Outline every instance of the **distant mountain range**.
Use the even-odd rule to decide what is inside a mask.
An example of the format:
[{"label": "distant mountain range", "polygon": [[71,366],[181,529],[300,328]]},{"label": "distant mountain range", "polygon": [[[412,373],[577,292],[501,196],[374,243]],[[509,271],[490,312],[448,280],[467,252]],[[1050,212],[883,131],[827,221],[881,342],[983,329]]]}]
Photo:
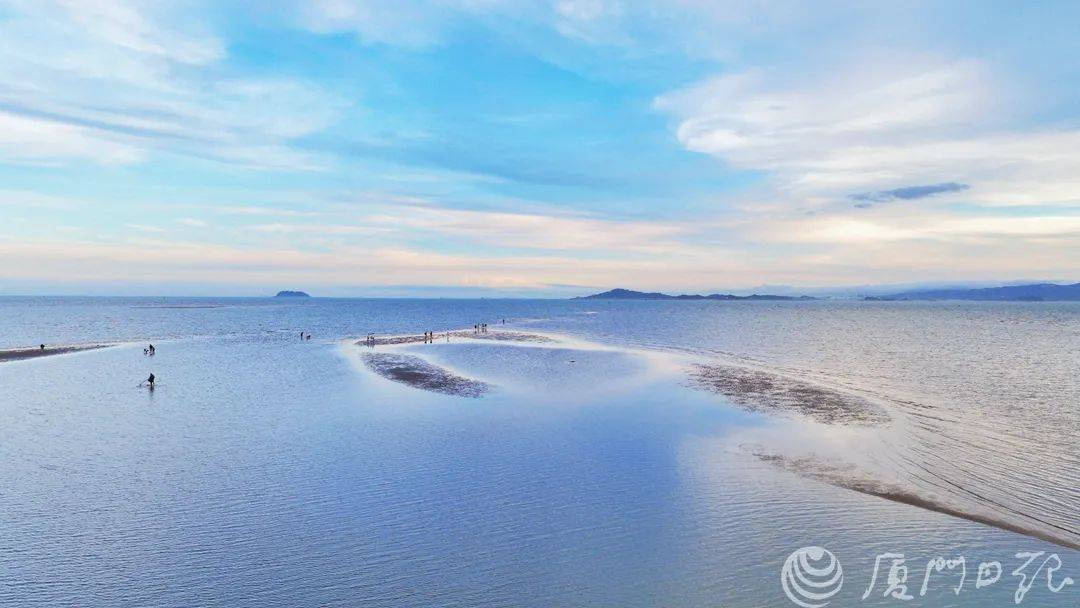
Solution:
[{"label": "distant mountain range", "polygon": [[[1065,285],[1046,283],[984,288],[948,288],[907,291],[889,295],[869,296],[862,299],[869,301],[914,301],[937,300],[998,301],[1080,301],[1080,283]],[[741,296],[731,294],[689,295],[673,295],[657,292],[643,292],[617,288],[605,292],[579,297],[572,299],[605,300],[707,300],[730,301],[742,300],[761,301],[798,301],[820,299],[815,297],[760,294]]]},{"label": "distant mountain range", "polygon": [[636,300],[720,300],[724,301],[739,300],[761,300],[774,301],[797,300],[812,300],[817,298],[802,296],[760,295],[739,296],[730,294],[691,295],[672,295],[656,292],[642,292],[617,288],[605,292],[579,297],[574,299]]},{"label": "distant mountain range", "polygon": [[910,291],[887,296],[869,297],[865,300],[957,300],[980,301],[1080,301],[1080,283],[1065,285],[1046,283],[1035,284],[971,289],[941,289]]}]

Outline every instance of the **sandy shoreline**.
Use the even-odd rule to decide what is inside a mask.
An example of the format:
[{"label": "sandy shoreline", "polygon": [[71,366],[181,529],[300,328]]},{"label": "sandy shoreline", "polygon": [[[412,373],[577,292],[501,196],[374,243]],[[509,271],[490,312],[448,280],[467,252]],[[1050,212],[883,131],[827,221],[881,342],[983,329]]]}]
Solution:
[{"label": "sandy shoreline", "polygon": [[[434,343],[446,343],[448,333],[451,338],[460,338],[484,340],[525,342],[536,343],[553,343],[558,342],[552,338],[542,335],[512,331],[493,331],[482,333],[477,333],[470,329],[434,333]],[[401,335],[376,337],[372,340],[360,340],[355,343],[361,346],[378,346],[423,343],[426,339],[421,335]]]},{"label": "sandy shoreline", "polygon": [[39,347],[32,348],[12,349],[0,350],[0,363],[4,362],[21,360],[86,351],[111,347],[114,344],[91,344],[89,345],[77,345],[53,347],[46,346],[44,350]]}]

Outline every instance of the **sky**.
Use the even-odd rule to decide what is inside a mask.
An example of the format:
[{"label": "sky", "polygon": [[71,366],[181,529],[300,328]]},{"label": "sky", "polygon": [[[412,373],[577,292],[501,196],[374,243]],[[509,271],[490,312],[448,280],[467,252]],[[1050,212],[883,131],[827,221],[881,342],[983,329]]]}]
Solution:
[{"label": "sky", "polygon": [[399,0],[213,1],[0,0],[0,294],[259,295],[292,288],[328,296],[566,296],[619,287],[694,293],[958,282],[1080,281],[1080,4],[1073,2],[840,2],[641,0]]}]

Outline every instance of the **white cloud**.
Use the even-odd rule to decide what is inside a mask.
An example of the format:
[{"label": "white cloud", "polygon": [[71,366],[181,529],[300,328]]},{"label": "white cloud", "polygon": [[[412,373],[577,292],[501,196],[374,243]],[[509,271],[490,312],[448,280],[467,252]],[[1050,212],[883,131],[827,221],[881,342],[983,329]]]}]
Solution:
[{"label": "white cloud", "polygon": [[802,88],[792,88],[790,81],[774,82],[763,71],[717,77],[657,99],[656,106],[679,117],[678,138],[688,149],[716,156],[739,168],[777,171],[790,182],[837,184],[877,181],[874,175],[856,177],[844,173],[849,163],[858,162],[860,171],[880,165],[872,159],[864,159],[854,151],[888,142],[894,145],[933,140],[979,113],[983,87],[975,64],[957,63],[911,69],[895,74],[868,74],[844,69],[830,80],[808,83]]},{"label": "white cloud", "polygon": [[134,223],[126,223],[123,225],[127,228],[138,231],[148,233],[164,233],[166,229],[160,228],[162,227],[147,225]]},{"label": "white cloud", "polygon": [[143,159],[144,153],[136,147],[101,136],[88,129],[56,122],[19,116],[0,111],[0,163],[52,165],[72,160],[87,160],[104,165],[115,165],[131,163]]},{"label": "white cloud", "polygon": [[460,12],[483,2],[434,2],[422,0],[406,0],[390,3],[373,0],[316,0],[297,4],[302,22],[310,29],[319,32],[355,31],[364,44],[384,43],[408,47],[424,47],[437,43],[453,17]]},{"label": "white cloud", "polygon": [[226,205],[215,207],[211,210],[215,213],[225,215],[252,216],[318,216],[323,212],[254,205]]},{"label": "white cloud", "polygon": [[394,285],[425,285],[539,288],[569,281],[582,285],[646,287],[672,291],[751,287],[764,283],[833,285],[957,279],[990,280],[1021,276],[1074,276],[1076,264],[1061,255],[1062,248],[1080,246],[1080,240],[1073,235],[1069,240],[981,241],[953,242],[933,239],[916,248],[904,241],[869,241],[835,244],[823,249],[808,245],[792,255],[748,250],[741,255],[686,255],[676,252],[628,258],[597,258],[551,252],[544,255],[509,256],[441,253],[420,248],[355,244],[308,252],[285,246],[249,247],[146,238],[120,243],[113,241],[20,241],[0,238],[1,280],[95,281],[100,282],[158,280],[164,275],[177,282],[228,283],[236,286],[295,283],[329,286]]},{"label": "white cloud", "polygon": [[364,218],[366,222],[393,228],[437,232],[441,237],[511,248],[567,250],[599,250],[629,252],[653,252],[680,248],[676,238],[694,231],[687,225],[673,222],[616,220],[591,217],[493,211],[462,210],[428,206],[401,205]]},{"label": "white cloud", "polygon": [[9,162],[64,162],[79,160],[116,164],[137,162],[158,150],[261,168],[318,169],[327,165],[327,159],[293,148],[290,141],[334,124],[347,102],[306,81],[290,78],[237,78],[217,67],[225,54],[225,43],[206,31],[205,25],[188,17],[184,5],[171,2],[144,3],[96,0],[81,1],[48,0],[11,3],[0,25],[0,101],[6,128],[0,129],[0,159]]},{"label": "white cloud", "polygon": [[917,213],[898,211],[878,213],[866,218],[862,212],[854,214],[830,214],[794,219],[763,221],[748,226],[747,231],[752,232],[755,238],[778,243],[855,244],[896,244],[897,259],[905,259],[904,247],[910,247],[930,241],[958,244],[977,242],[1002,245],[1038,241],[1050,246],[1056,241],[1063,252],[1067,251],[1071,241],[1080,241],[1080,215],[1055,215],[1028,217],[991,216],[981,217],[960,216],[946,212],[923,208]]},{"label": "white cloud", "polygon": [[0,190],[0,206],[28,209],[33,208],[56,209],[70,210],[86,206],[86,202],[81,200],[29,191],[17,190]]},{"label": "white cloud", "polygon": [[336,224],[329,225],[323,224],[297,224],[273,223],[271,224],[261,224],[248,226],[247,229],[257,232],[273,234],[291,235],[296,234],[322,236],[365,235],[375,234],[386,232],[387,228]]},{"label": "white cloud", "polygon": [[[538,27],[542,31],[551,31],[567,39],[594,44],[630,44],[632,39],[624,22],[625,3],[609,0],[559,0],[538,2],[529,0],[401,0],[392,4],[375,0],[315,0],[296,3],[296,11],[303,26],[318,33],[354,31],[363,44],[384,44],[409,48],[421,48],[441,44],[455,28],[465,23],[487,25],[501,31],[521,31]],[[662,2],[642,10],[646,23],[662,13],[666,3]]]},{"label": "white cloud", "polygon": [[948,196],[997,205],[1042,204],[1074,205],[1080,202],[1080,157],[1074,153],[1080,143],[1080,130],[1008,130],[1000,125],[1004,118],[993,100],[1002,96],[982,65],[969,61],[941,62],[914,61],[903,66],[885,62],[872,72],[854,65],[836,69],[836,75],[820,81],[797,84],[755,73],[719,77],[657,98],[655,106],[678,117],[677,137],[688,149],[713,155],[735,167],[771,173],[778,192],[800,203],[837,199],[861,191],[947,182],[970,184],[972,189]]}]

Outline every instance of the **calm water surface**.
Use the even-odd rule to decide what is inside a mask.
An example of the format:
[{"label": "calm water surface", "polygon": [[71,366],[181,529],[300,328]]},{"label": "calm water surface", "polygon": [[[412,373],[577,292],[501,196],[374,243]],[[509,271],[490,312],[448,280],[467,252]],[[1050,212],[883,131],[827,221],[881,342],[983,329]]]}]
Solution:
[{"label": "calm water surface", "polygon": [[[1080,306],[1069,304],[774,303],[394,300],[276,300],[0,298],[0,347],[122,341],[138,344],[0,365],[0,605],[29,606],[787,606],[779,571],[790,552],[810,544],[829,548],[843,565],[845,584],[830,606],[1014,606],[1020,551],[1057,553],[1065,565],[1053,578],[1080,577],[1080,553],[1062,545],[836,487],[765,463],[744,446],[778,441],[850,461],[922,493],[1056,534],[1067,543],[1080,527],[1080,382]],[[887,428],[856,431],[744,412],[684,382],[683,365],[695,360],[734,362],[874,397],[893,420]],[[466,327],[505,318],[515,330],[549,332],[569,338],[549,346],[463,342],[406,348],[460,374],[485,380],[497,389],[480,400],[424,392],[366,373],[347,337]],[[911,602],[882,597],[883,580],[864,601],[878,553],[904,553],[910,567]],[[1042,574],[1020,605],[1077,606],[1077,585],[1050,593]],[[927,559],[966,556],[967,582],[958,596],[956,572],[936,573],[920,597]],[[990,559],[1006,568],[999,584],[975,590],[975,567]],[[135,386],[152,370],[161,380],[153,394]],[[159,346],[154,359],[142,356],[142,341]],[[301,329],[314,334],[311,343],[296,339]]]}]

